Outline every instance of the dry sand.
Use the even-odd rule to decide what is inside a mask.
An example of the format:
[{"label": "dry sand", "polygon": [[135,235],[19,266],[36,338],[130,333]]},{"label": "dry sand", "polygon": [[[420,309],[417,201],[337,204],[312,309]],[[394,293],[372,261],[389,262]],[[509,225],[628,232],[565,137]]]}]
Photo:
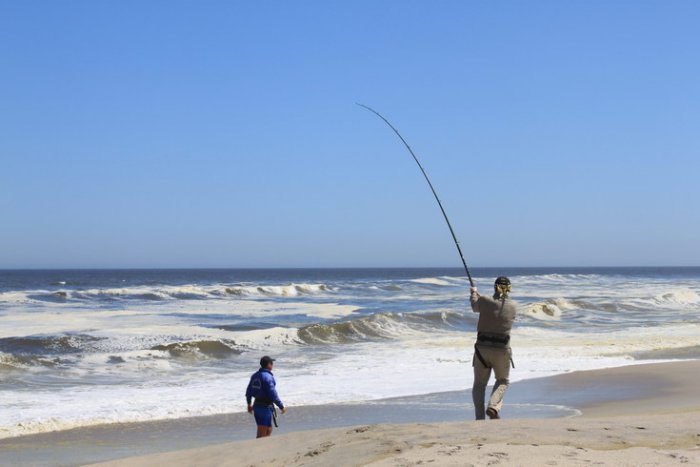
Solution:
[{"label": "dry sand", "polygon": [[[97,465],[126,467],[151,466],[339,466],[362,465],[385,466],[440,465],[525,465],[700,465],[700,361],[630,366],[618,369],[574,373],[553,379],[552,391],[572,391],[584,386],[596,386],[602,393],[611,381],[617,393],[582,407],[584,417],[543,420],[506,420],[433,424],[379,425],[300,432],[258,440],[245,441],[108,462]],[[652,383],[657,388],[653,395],[636,398],[625,398],[625,392],[634,393],[637,386]]]}]

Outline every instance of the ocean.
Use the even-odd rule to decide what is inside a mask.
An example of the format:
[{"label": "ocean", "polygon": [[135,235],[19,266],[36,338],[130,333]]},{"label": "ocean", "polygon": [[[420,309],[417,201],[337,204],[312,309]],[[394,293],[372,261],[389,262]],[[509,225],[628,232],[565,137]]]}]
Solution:
[{"label": "ocean", "polygon": [[[280,394],[289,407],[370,401],[462,390],[472,386],[471,360],[477,317],[468,304],[469,285],[460,268],[403,269],[151,270],[0,270],[0,438],[108,423],[146,421],[245,412],[244,390],[262,355],[273,355]],[[509,275],[519,312],[512,335],[515,366],[512,382],[574,371],[700,357],[700,268],[522,268],[476,269],[472,272],[482,294],[490,294],[495,276]]]}]

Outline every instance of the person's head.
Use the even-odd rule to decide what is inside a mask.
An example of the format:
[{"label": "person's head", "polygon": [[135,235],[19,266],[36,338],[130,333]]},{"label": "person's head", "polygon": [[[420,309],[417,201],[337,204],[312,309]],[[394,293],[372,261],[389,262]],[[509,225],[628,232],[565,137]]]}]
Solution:
[{"label": "person's head", "polygon": [[504,276],[500,276],[495,280],[494,287],[495,291],[494,293],[495,297],[499,299],[503,299],[507,298],[509,293],[511,290],[511,283],[509,279]]},{"label": "person's head", "polygon": [[261,358],[260,363],[260,367],[264,369],[272,370],[273,366],[273,364],[275,360],[268,356],[265,356]]}]

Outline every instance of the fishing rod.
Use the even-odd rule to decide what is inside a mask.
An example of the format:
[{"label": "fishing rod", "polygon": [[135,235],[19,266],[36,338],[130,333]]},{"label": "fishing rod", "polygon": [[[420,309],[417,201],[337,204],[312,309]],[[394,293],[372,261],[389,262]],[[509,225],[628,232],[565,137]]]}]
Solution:
[{"label": "fishing rod", "polygon": [[359,103],[355,103],[359,106],[364,108],[373,113],[381,119],[393,130],[403,143],[410,153],[420,169],[426,180],[439,206],[453,239],[458,252],[471,287],[475,287],[473,280],[463,254],[458,240],[456,236],[443,206],[425,170],[409,145],[396,128],[383,116],[375,110],[365,105]]}]

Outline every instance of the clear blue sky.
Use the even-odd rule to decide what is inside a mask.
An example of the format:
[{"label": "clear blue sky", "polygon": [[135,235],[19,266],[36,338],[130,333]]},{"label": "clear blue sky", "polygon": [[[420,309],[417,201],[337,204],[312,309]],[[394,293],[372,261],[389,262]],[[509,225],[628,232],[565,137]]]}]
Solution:
[{"label": "clear blue sky", "polygon": [[380,1],[327,2],[29,1],[0,0],[0,267],[213,267],[460,266],[449,234],[425,182],[400,142],[380,120],[353,104],[358,101],[375,107],[396,125],[422,159],[450,215],[469,262],[476,266],[700,265],[700,2],[690,1]]}]

